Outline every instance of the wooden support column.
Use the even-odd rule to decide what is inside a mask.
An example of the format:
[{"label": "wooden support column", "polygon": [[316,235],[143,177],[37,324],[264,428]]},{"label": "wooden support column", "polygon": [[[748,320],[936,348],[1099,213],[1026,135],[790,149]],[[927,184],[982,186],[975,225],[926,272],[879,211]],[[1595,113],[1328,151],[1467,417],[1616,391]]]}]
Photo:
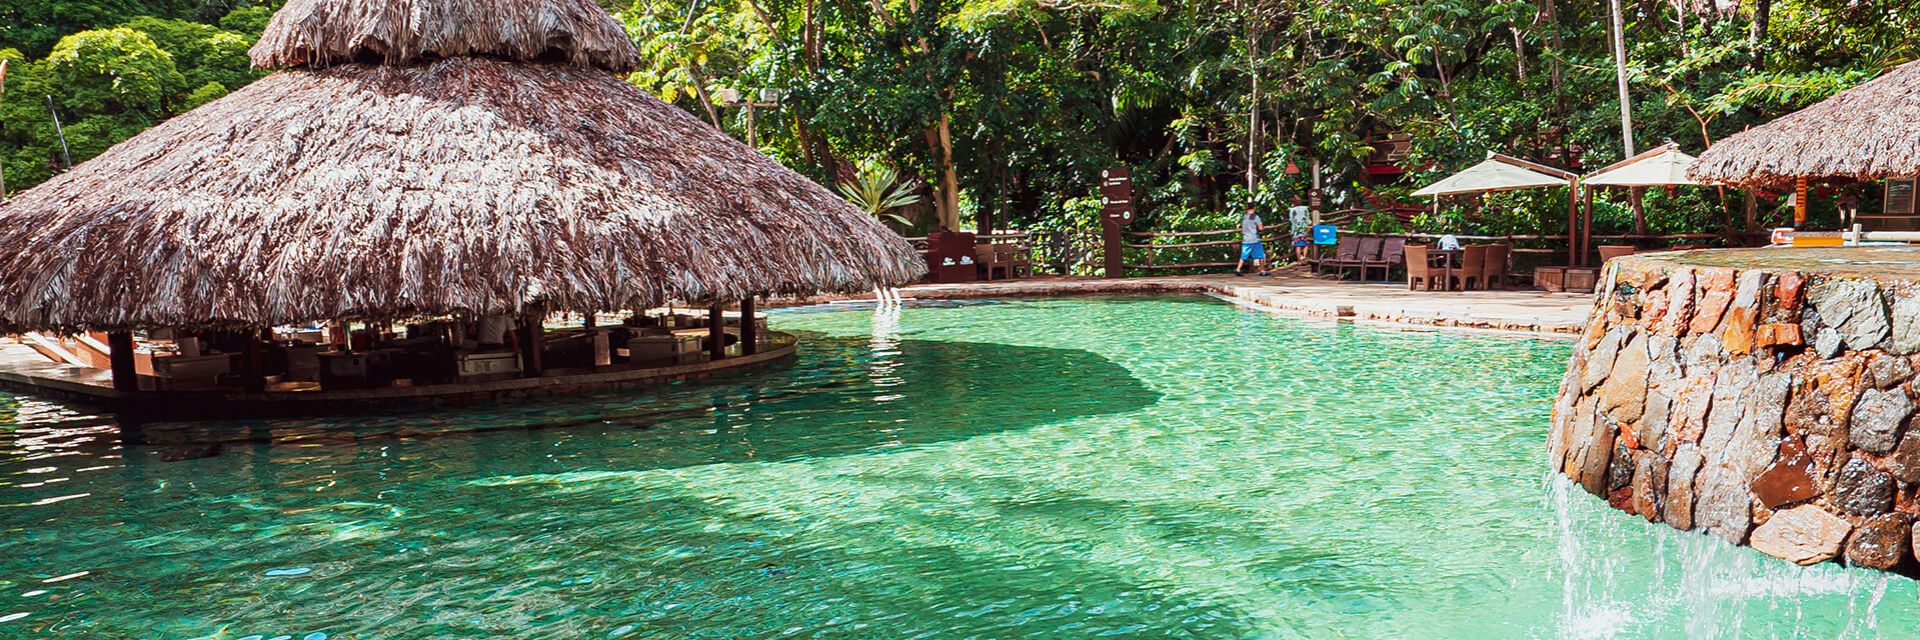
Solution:
[{"label": "wooden support column", "polygon": [[[1569,181],[1569,205],[1567,216],[1568,266],[1580,266],[1581,256],[1578,237],[1578,231],[1580,215],[1581,187],[1577,177]],[[1436,213],[1438,208],[1437,202],[1438,196],[1435,196]]]},{"label": "wooden support column", "polygon": [[132,333],[127,330],[108,333],[109,356],[113,385],[117,391],[139,391],[139,386],[135,366],[135,347]]},{"label": "wooden support column", "polygon": [[260,335],[255,332],[247,331],[241,333],[245,338],[245,343],[242,359],[242,381],[244,390],[250,393],[264,392],[266,386],[263,371],[263,358]]},{"label": "wooden support column", "polygon": [[1808,181],[1805,177],[1796,179],[1795,188],[1794,217],[1794,228],[1805,226],[1807,216]]},{"label": "wooden support column", "polygon": [[709,307],[709,350],[710,360],[717,361],[725,358],[724,307],[716,302]]},{"label": "wooden support column", "polygon": [[542,360],[544,345],[544,313],[537,311],[522,318],[519,327],[523,372],[523,377],[541,377],[545,371]]},{"label": "wooden support column", "polygon": [[742,298],[740,305],[741,322],[740,331],[743,356],[757,353],[758,330],[755,318],[756,312],[756,301],[754,295],[748,295]]},{"label": "wooden support column", "polygon": [[1588,187],[1584,192],[1584,209],[1580,232],[1580,259],[1576,266],[1585,266],[1592,251],[1592,233],[1594,209],[1594,191]]}]

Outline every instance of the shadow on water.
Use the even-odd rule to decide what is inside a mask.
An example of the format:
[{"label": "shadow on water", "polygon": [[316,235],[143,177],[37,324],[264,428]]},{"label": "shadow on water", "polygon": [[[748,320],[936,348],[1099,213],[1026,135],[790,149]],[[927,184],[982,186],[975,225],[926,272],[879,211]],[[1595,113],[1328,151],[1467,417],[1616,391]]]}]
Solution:
[{"label": "shadow on water", "polygon": [[214,457],[236,444],[335,445],[565,428],[583,439],[644,430],[636,441],[661,454],[660,467],[860,452],[878,446],[920,445],[1018,429],[1091,415],[1132,411],[1155,403],[1160,397],[1116,363],[1088,351],[985,343],[836,337],[804,334],[801,354],[796,359],[758,370],[651,388],[541,399],[479,408],[457,408],[373,416],[115,424],[110,417],[52,417],[39,421],[99,434],[102,429],[119,429],[125,442],[165,448],[165,461]]}]

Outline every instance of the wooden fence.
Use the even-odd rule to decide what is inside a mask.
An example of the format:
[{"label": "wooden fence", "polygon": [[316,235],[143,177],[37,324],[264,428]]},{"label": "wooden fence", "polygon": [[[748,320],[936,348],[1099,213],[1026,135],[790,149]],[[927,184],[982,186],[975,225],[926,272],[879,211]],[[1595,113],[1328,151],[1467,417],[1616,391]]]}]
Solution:
[{"label": "wooden fence", "polygon": [[[1238,262],[1239,228],[1173,232],[1124,232],[1123,237],[1123,263],[1128,272],[1155,275],[1207,269],[1231,268]],[[1031,251],[1035,273],[1086,276],[1098,274],[1103,264],[1102,238],[1097,231],[1034,231],[997,233],[976,236],[982,242],[1026,244]],[[1517,260],[1529,266],[1565,262],[1567,234],[1513,234],[1493,236],[1454,234],[1460,242],[1474,244],[1493,243],[1513,245]],[[1655,234],[1618,234],[1589,236],[1596,244],[1630,244],[1645,248],[1710,243],[1720,246],[1749,246],[1768,237],[1765,231],[1731,233]],[[1262,236],[1270,258],[1280,259],[1291,255],[1289,228],[1286,224],[1262,226]],[[1413,233],[1373,234],[1342,231],[1342,237],[1401,237],[1420,244],[1437,241],[1441,235]],[[1349,221],[1378,210],[1349,209],[1322,214],[1323,221]],[[927,249],[925,236],[907,238],[920,252]]]}]

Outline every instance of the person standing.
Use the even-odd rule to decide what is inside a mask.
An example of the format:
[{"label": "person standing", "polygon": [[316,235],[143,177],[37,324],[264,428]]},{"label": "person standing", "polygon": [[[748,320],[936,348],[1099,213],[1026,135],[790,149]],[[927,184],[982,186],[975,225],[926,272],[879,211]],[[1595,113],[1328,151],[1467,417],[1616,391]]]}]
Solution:
[{"label": "person standing", "polygon": [[1262,221],[1251,204],[1245,211],[1241,220],[1242,241],[1240,251],[1239,260],[1235,268],[1235,276],[1242,276],[1248,262],[1252,262],[1260,275],[1265,276],[1270,274],[1266,267],[1266,255],[1260,235]]},{"label": "person standing", "polygon": [[1288,211],[1292,243],[1296,262],[1304,262],[1308,259],[1308,255],[1314,222],[1310,211],[1296,195]]}]

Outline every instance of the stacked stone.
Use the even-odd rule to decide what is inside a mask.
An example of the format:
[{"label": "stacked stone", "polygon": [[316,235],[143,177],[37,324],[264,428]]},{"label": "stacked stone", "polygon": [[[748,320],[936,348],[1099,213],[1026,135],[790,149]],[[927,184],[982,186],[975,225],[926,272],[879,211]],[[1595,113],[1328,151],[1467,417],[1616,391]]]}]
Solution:
[{"label": "stacked stone", "polygon": [[1684,530],[1698,530],[1803,565],[1833,560],[1912,575],[1919,574],[1911,523],[1920,510],[1920,430],[1911,429],[1920,388],[1920,301],[1913,284],[1855,275],[1689,266],[1644,257],[1614,260],[1560,389],[1549,434],[1550,461],[1558,471],[1619,509]]}]

